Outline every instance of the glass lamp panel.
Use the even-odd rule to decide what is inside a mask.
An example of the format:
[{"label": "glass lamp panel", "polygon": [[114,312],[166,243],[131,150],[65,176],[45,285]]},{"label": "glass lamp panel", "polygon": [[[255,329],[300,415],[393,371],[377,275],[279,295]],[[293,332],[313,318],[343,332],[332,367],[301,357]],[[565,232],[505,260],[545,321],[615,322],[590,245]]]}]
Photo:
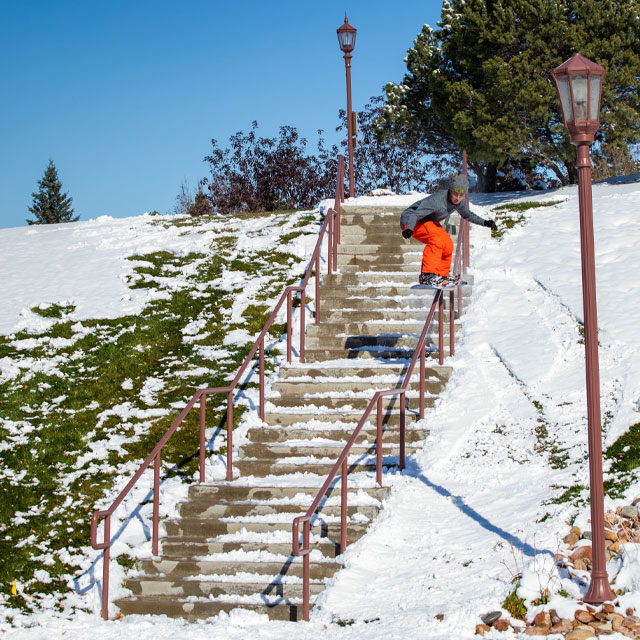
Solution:
[{"label": "glass lamp panel", "polygon": [[592,74],[590,77],[590,119],[598,121],[600,120],[600,93],[601,89],[602,75],[598,74]]},{"label": "glass lamp panel", "polygon": [[588,118],[588,76],[585,74],[575,74],[571,78],[575,108],[575,117],[576,121],[584,120],[585,122]]},{"label": "glass lamp panel", "polygon": [[557,77],[557,84],[565,120],[568,122],[573,122],[574,117],[573,112],[572,100],[568,75],[567,75]]}]

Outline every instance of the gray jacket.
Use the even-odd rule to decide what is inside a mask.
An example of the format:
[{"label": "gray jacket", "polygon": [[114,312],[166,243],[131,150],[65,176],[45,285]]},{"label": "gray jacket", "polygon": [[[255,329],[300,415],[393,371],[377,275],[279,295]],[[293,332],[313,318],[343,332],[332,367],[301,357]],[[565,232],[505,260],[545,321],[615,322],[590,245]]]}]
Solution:
[{"label": "gray jacket", "polygon": [[412,231],[418,221],[431,221],[442,224],[446,224],[450,215],[455,211],[470,222],[479,225],[484,225],[485,220],[477,215],[471,212],[466,203],[466,198],[463,198],[459,205],[454,205],[449,201],[447,189],[442,189],[425,198],[414,203],[409,207],[403,211],[400,217],[400,224],[401,228],[405,226]]}]

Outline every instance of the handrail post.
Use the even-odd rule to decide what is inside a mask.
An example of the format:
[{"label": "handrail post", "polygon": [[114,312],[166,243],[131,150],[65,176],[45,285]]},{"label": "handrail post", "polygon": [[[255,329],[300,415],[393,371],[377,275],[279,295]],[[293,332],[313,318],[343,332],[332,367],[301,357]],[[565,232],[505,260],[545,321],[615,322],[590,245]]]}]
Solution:
[{"label": "handrail post", "polygon": [[338,262],[337,255],[339,226],[339,217],[338,213],[334,211],[334,228],[332,248],[333,254],[333,259],[334,271],[337,272],[338,270]]},{"label": "handrail post", "polygon": [[402,471],[405,467],[405,405],[406,401],[405,396],[405,392],[400,393],[400,462],[399,466]]},{"label": "handrail post", "polygon": [[327,263],[328,265],[328,274],[331,275],[333,271],[333,224],[334,218],[333,209],[329,209],[328,216],[329,216],[328,231]]},{"label": "handrail post", "polygon": [[439,291],[438,310],[439,336],[439,364],[442,365],[444,360],[444,303],[443,298],[442,291]]},{"label": "handrail post", "polygon": [[109,592],[109,574],[110,552],[110,515],[106,515],[104,521],[104,538],[105,544],[103,554],[103,573],[102,596],[102,605],[101,612],[103,620],[108,620],[108,608],[109,600],[108,596]]},{"label": "handrail post", "polygon": [[305,335],[306,295],[306,287],[302,289],[300,294],[301,298],[300,311],[300,336],[299,359],[301,363],[305,363]]},{"label": "handrail post", "polygon": [[292,297],[292,293],[290,288],[287,291],[287,362],[290,364],[292,361]]},{"label": "handrail post", "polygon": [[303,617],[305,621],[309,621],[309,606],[310,574],[310,559],[309,555],[310,541],[310,520],[306,519],[303,524],[303,543],[304,547],[307,551],[303,558]]},{"label": "handrail post", "polygon": [[265,418],[265,405],[264,372],[265,365],[264,360],[265,356],[264,337],[260,344],[259,355],[259,407],[260,405],[259,414],[260,418],[263,422]]},{"label": "handrail post", "polygon": [[232,398],[233,392],[229,391],[227,399],[227,453],[226,457],[227,463],[227,469],[226,480],[230,482],[233,478],[232,461],[232,454],[233,438],[232,434],[233,428],[233,403]]},{"label": "handrail post", "polygon": [[340,550],[342,555],[346,549],[347,531],[347,502],[348,496],[347,492],[348,480],[347,476],[348,472],[348,467],[347,456],[345,456],[342,465],[341,490],[341,527]]},{"label": "handrail post", "polygon": [[450,331],[449,329],[450,337],[450,347],[449,352],[451,357],[455,355],[455,316],[454,307],[455,293],[452,289],[450,292],[449,308],[450,316]]},{"label": "handrail post", "polygon": [[382,396],[379,396],[377,400],[377,424],[376,447],[376,481],[379,486],[382,486],[382,409]]},{"label": "handrail post", "polygon": [[159,487],[161,455],[159,450],[154,461],[154,486],[153,509],[152,543],[152,555],[157,556],[158,554],[159,530],[159,510],[160,496]]},{"label": "handrail post", "polygon": [[419,413],[420,419],[424,419],[425,409],[425,390],[426,385],[425,381],[426,375],[425,367],[426,347],[426,340],[421,349],[420,360],[420,387],[419,391],[420,395],[419,409]]},{"label": "handrail post", "polygon": [[206,414],[206,394],[202,393],[200,400],[200,442],[199,465],[200,466],[199,473],[199,479],[200,483],[204,483],[205,479],[205,436]]},{"label": "handrail post", "polygon": [[320,323],[320,264],[319,251],[315,262],[315,323],[318,324]]}]

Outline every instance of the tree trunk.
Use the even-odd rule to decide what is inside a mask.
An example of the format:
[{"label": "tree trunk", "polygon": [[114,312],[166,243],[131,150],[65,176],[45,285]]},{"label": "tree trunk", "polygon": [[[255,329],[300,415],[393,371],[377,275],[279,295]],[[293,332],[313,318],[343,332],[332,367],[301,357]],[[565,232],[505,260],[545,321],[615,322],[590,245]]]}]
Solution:
[{"label": "tree trunk", "polygon": [[497,166],[492,164],[484,164],[469,162],[469,165],[476,175],[477,179],[477,183],[476,190],[485,193],[492,193],[496,191],[497,183]]},{"label": "tree trunk", "polygon": [[578,184],[578,171],[575,165],[575,161],[568,161],[564,163],[567,170],[568,180],[568,184]]}]

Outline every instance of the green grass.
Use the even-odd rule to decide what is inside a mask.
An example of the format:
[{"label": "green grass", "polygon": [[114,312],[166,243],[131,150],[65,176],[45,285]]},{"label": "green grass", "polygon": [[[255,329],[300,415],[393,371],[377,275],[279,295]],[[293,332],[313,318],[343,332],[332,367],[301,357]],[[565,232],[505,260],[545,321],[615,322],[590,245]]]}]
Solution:
[{"label": "green grass", "polygon": [[507,596],[502,604],[502,608],[508,611],[516,619],[521,620],[525,620],[527,611],[527,609],[524,603],[524,599],[517,596],[517,589],[520,583],[518,583],[515,589]]},{"label": "green grass", "polygon": [[[73,306],[41,305],[33,311],[57,321],[50,329],[38,334],[21,333],[0,337],[0,356],[25,365],[17,377],[0,385],[3,400],[0,410],[0,503],[0,588],[7,595],[15,578],[23,595],[10,597],[9,605],[29,609],[38,607],[33,593],[66,593],[68,580],[78,573],[77,559],[89,543],[90,514],[118,477],[131,477],[131,462],[136,465],[146,457],[198,387],[228,385],[253,344],[224,345],[227,332],[240,327],[256,337],[272,310],[269,298],[279,295],[287,284],[296,283],[305,266],[298,257],[276,251],[237,251],[232,236],[219,236],[207,252],[179,256],[163,251],[128,258],[136,264],[130,288],[158,289],[170,294],[152,302],[138,315],[73,322],[68,319]],[[196,407],[163,449],[163,476],[177,476],[190,483],[198,467],[199,417]],[[236,304],[237,292],[224,290],[212,283],[229,269],[263,279],[259,295],[243,309],[241,323],[230,323],[232,307]],[[207,427],[214,428],[226,425],[226,395],[207,398]],[[161,383],[147,405],[140,396],[146,382],[155,379]],[[195,321],[202,321],[197,335],[186,341],[183,329]],[[277,341],[286,328],[280,322],[271,328],[269,341]],[[204,223],[200,218],[174,221],[192,230]],[[44,569],[51,575],[51,583],[34,580],[36,569]],[[240,423],[246,407],[234,405],[233,426]],[[171,281],[181,273],[189,286],[173,290]],[[214,454],[226,453],[226,441],[216,438]],[[201,368],[209,370],[205,376],[176,375]],[[224,355],[213,362],[206,352],[211,346]],[[94,443],[107,455],[90,455]],[[265,369],[273,371],[274,362],[268,358]],[[166,225],[166,217],[152,223]]]},{"label": "green grass", "polygon": [[500,238],[510,229],[522,224],[526,221],[526,216],[522,215],[510,215],[513,214],[522,214],[529,209],[553,206],[562,203],[562,201],[550,201],[546,202],[526,201],[520,201],[497,206],[492,208],[492,212],[494,212],[494,219],[498,227],[498,231],[492,231],[492,237]]},{"label": "green grass", "polygon": [[638,469],[640,465],[640,423],[636,423],[629,428],[626,433],[616,440],[604,453],[605,459],[610,460],[611,464],[604,485],[606,494],[615,498],[622,497],[627,489],[638,479]]}]

